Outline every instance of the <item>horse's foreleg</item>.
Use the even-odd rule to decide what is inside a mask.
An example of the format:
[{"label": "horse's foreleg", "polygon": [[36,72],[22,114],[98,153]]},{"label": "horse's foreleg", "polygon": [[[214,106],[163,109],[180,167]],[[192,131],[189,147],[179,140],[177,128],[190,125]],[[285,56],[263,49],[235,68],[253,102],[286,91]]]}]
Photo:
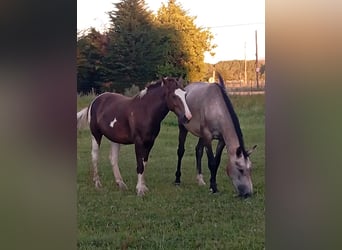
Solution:
[{"label": "horse's foreleg", "polygon": [[145,183],[144,174],[147,165],[149,153],[153,145],[153,142],[149,143],[144,142],[146,143],[136,143],[135,145],[137,168],[138,179],[136,187],[138,197],[139,196],[143,196],[148,190],[148,189]]},{"label": "horse's foreleg", "polygon": [[96,189],[98,189],[102,187],[98,173],[98,163],[99,149],[99,145],[97,141],[93,135],[91,136],[92,144],[92,149],[91,153],[92,159],[93,175],[93,179],[95,186]]},{"label": "horse's foreleg", "polygon": [[217,168],[219,167],[221,159],[222,152],[224,148],[225,144],[226,143],[222,140],[219,140],[216,148],[215,159],[215,163]]},{"label": "horse's foreleg", "polygon": [[212,149],[212,147],[211,142],[207,142],[205,146],[208,159],[208,166],[211,173],[210,182],[210,191],[214,193],[218,192],[216,181],[217,168],[214,155]]},{"label": "horse's foreleg", "polygon": [[111,143],[111,147],[109,157],[112,167],[112,168],[116,183],[121,190],[126,190],[127,188],[126,184],[124,183],[119,169],[118,162],[120,146],[120,144],[112,142]]},{"label": "horse's foreleg", "polygon": [[177,185],[179,185],[181,181],[180,182],[181,172],[181,163],[185,150],[184,146],[185,144],[186,137],[188,132],[186,128],[182,125],[180,123],[179,128],[178,147],[177,152],[178,160],[177,165],[177,169],[175,175],[176,176],[175,183]]},{"label": "horse's foreleg", "polygon": [[206,184],[203,179],[202,170],[201,162],[203,154],[203,150],[204,146],[203,143],[203,139],[199,138],[198,143],[196,147],[196,160],[197,176],[197,180],[199,185],[206,185]]}]

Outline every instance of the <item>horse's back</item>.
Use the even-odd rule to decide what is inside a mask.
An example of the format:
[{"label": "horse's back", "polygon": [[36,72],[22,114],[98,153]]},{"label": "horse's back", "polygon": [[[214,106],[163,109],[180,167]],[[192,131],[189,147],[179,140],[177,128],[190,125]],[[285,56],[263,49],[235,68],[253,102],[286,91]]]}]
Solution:
[{"label": "horse's back", "polygon": [[224,101],[222,97],[222,94],[219,88],[216,84],[208,83],[193,83],[186,86],[187,95],[186,100],[188,104],[190,109],[195,111],[197,115],[198,114],[205,115],[210,118],[211,116],[215,116],[218,111],[222,110],[221,106],[225,109]]},{"label": "horse's back", "polygon": [[117,109],[116,108],[126,104],[131,98],[124,96],[120,94],[108,92],[106,92],[96,97],[98,98],[95,98],[92,104],[92,109],[97,112],[100,110],[103,112],[107,112],[113,110],[113,108]]},{"label": "horse's back", "polygon": [[227,116],[227,108],[220,90],[218,84],[198,82],[200,83],[192,83],[186,86],[187,95],[186,100],[190,109],[192,113],[192,119],[185,126],[190,132],[199,137],[202,137],[203,130],[206,129],[212,133],[216,137],[224,123]]}]

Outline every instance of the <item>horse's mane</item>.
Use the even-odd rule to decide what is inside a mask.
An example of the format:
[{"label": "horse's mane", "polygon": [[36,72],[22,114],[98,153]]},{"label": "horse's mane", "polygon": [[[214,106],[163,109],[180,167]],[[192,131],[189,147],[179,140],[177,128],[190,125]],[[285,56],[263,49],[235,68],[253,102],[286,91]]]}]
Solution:
[{"label": "horse's mane", "polygon": [[[146,84],[144,89],[138,93],[135,97],[139,97],[141,98],[149,91],[157,88],[161,86],[163,83],[162,79],[158,79],[160,80],[153,81],[149,83]],[[168,79],[175,79],[177,78],[170,77],[165,78]]]},{"label": "horse's mane", "polygon": [[149,89],[148,90],[156,88],[161,86],[162,81],[160,78],[159,80],[150,82],[151,83],[147,83],[145,86],[145,88]]},{"label": "horse's mane", "polygon": [[139,91],[140,92],[136,94],[133,98],[142,98],[149,90],[157,88],[161,86],[162,81],[160,78],[159,80],[150,82],[146,84],[143,90]]},{"label": "horse's mane", "polygon": [[248,155],[245,149],[242,131],[241,130],[240,123],[237,115],[229,98],[225,87],[224,82],[220,74],[218,72],[219,81],[220,82],[215,84],[220,88],[222,95],[227,107],[232,119],[236,133],[238,137],[239,143],[242,150],[242,152],[245,158],[248,156]]}]

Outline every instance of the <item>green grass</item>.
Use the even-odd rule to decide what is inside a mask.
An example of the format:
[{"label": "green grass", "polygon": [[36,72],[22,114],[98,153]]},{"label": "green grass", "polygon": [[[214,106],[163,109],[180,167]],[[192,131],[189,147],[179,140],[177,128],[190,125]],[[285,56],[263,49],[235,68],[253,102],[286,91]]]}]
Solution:
[{"label": "green grass", "polygon": [[[239,118],[247,147],[258,144],[256,151],[252,154],[251,159],[255,168],[252,173],[255,195],[251,198],[243,200],[235,197],[232,185],[225,173],[225,168],[227,161],[227,154],[224,150],[217,176],[217,182],[220,193],[214,195],[209,192],[209,174],[206,155],[203,156],[203,173],[207,186],[198,186],[196,182],[195,149],[197,138],[189,134],[186,143],[186,151],[183,159],[182,182],[180,186],[174,186],[177,155],[178,132],[176,116],[171,112],[163,122],[160,133],[151,152],[146,172],[145,178],[149,191],[145,197],[137,197],[135,191],[137,177],[136,173],[134,147],[130,145],[121,147],[119,162],[121,173],[128,187],[128,191],[120,191],[116,186],[108,157],[109,145],[108,140],[103,140],[100,153],[99,172],[103,187],[100,191],[95,190],[91,177],[90,134],[89,129],[78,131],[77,146],[78,168],[77,172],[78,214],[78,249],[265,249],[265,241],[265,162],[264,95],[256,96],[232,96],[231,99]],[[86,97],[78,97],[78,110],[88,105],[92,98]]]}]

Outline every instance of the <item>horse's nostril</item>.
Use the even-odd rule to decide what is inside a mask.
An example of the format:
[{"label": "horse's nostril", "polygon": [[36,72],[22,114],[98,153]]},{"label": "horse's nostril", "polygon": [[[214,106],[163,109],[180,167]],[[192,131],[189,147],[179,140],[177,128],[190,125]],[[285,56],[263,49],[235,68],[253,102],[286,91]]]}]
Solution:
[{"label": "horse's nostril", "polygon": [[245,198],[251,197],[251,193],[247,193],[242,197]]},{"label": "horse's nostril", "polygon": [[238,189],[239,195],[240,197],[247,198],[251,196],[251,192],[249,192],[247,186],[243,185],[238,185]]},{"label": "horse's nostril", "polygon": [[246,186],[244,185],[238,185],[238,190],[240,194],[241,195],[245,195],[246,192],[247,194],[246,190]]}]

